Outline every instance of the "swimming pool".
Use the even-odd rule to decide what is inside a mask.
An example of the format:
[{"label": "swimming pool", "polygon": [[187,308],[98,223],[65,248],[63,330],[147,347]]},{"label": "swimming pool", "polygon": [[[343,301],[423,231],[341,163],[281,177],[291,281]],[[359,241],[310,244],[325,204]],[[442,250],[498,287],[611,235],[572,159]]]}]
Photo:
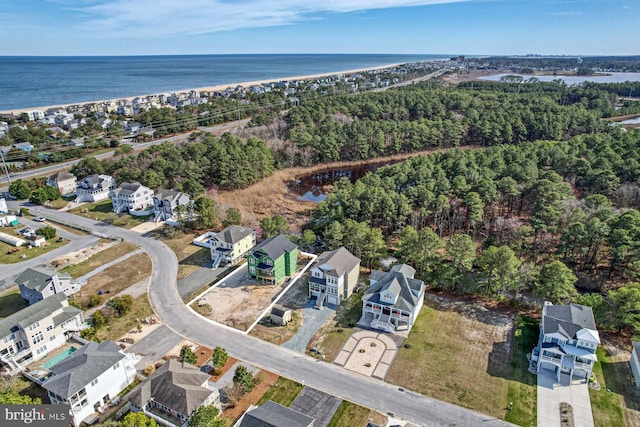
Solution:
[{"label": "swimming pool", "polygon": [[78,349],[74,347],[70,347],[69,349],[46,362],[42,364],[43,368],[44,368],[48,370],[53,366],[60,362],[67,357],[77,350]]}]

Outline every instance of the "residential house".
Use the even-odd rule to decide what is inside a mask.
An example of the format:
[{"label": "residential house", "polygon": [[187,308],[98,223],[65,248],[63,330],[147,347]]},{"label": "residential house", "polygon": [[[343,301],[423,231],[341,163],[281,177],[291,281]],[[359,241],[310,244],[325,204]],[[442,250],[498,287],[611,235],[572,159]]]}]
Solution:
[{"label": "residential house", "polygon": [[49,176],[46,181],[46,185],[52,186],[58,189],[63,196],[71,194],[76,192],[77,181],[74,175],[66,171],[61,171]]},{"label": "residential house", "polygon": [[345,247],[341,247],[335,250],[324,252],[318,257],[316,265],[311,271],[311,276],[309,280],[309,297],[316,297],[316,307],[322,307],[326,300],[327,304],[338,305],[342,299],[348,298],[353,292],[359,278],[360,260],[354,256]]},{"label": "residential house", "polygon": [[530,370],[539,374],[543,369],[553,372],[559,383],[561,374],[568,374],[570,378],[574,377],[588,379],[597,360],[596,351],[600,341],[591,307],[576,304],[556,305],[546,301],[543,306],[538,344],[532,351]]},{"label": "residential house", "polygon": [[115,189],[116,185],[114,178],[108,175],[90,175],[81,180],[76,187],[76,202],[98,202],[108,198],[111,190]]},{"label": "residential house", "polygon": [[110,197],[112,201],[113,211],[116,213],[138,211],[143,211],[147,208],[153,205],[153,199],[154,191],[138,182],[132,183],[123,182],[118,188],[111,190]]},{"label": "residential house", "polygon": [[298,247],[281,234],[264,241],[254,248],[252,252],[248,257],[248,273],[249,277],[256,279],[258,283],[262,283],[274,285],[278,285],[288,276],[292,276],[297,270],[297,265]]},{"label": "residential house", "polygon": [[215,234],[210,240],[209,244],[212,262],[214,269],[220,265],[233,265],[240,261],[256,244],[256,233],[253,229],[236,225],[232,225]]},{"label": "residential house", "polygon": [[30,111],[26,112],[27,115],[29,120],[31,121],[41,119],[43,119],[45,116],[44,112],[40,110],[32,110],[34,111]]},{"label": "residential house", "polygon": [[34,147],[31,143],[25,142],[19,142],[21,143],[16,143],[11,146],[16,149],[21,150],[30,154],[34,149]]},{"label": "residential house", "polygon": [[179,206],[186,205],[190,200],[190,196],[178,190],[173,190],[161,189],[153,195],[153,203],[154,209],[153,213],[154,217],[154,222],[172,220],[175,213],[175,209]]},{"label": "residential house", "polygon": [[409,330],[414,323],[423,305],[425,286],[423,281],[414,278],[415,269],[405,264],[400,264],[392,267],[389,273],[375,270],[371,271],[369,288],[366,290],[362,300],[363,304],[363,315],[359,322],[362,326],[394,333],[397,330]]},{"label": "residential house", "polygon": [[136,376],[135,365],[139,359],[134,353],[125,353],[114,341],[105,341],[101,343],[91,341],[48,369],[52,375],[41,385],[48,392],[48,396],[52,404],[67,404],[71,406],[72,424],[77,427],[84,421],[88,424],[91,419],[95,418],[97,412],[105,413],[103,409],[123,390],[135,380]]},{"label": "residential house", "polygon": [[635,386],[640,389],[640,342],[636,341],[632,341],[632,355],[630,361],[631,370],[632,370],[635,381]]},{"label": "residential house", "polygon": [[279,305],[274,305],[271,311],[270,315],[270,319],[271,323],[282,326],[286,326],[292,319],[292,310],[291,310]]},{"label": "residential house", "polygon": [[82,137],[78,138],[74,138],[69,141],[68,145],[72,147],[83,147],[85,144],[85,137]]},{"label": "residential house", "polygon": [[313,427],[315,419],[290,408],[268,400],[262,405],[258,407],[252,405],[234,425],[234,427]]},{"label": "residential house", "polygon": [[42,236],[34,234],[31,234],[27,236],[27,240],[30,246],[33,247],[39,247],[46,246],[46,240],[44,236]]},{"label": "residential house", "polygon": [[80,290],[81,284],[71,280],[71,277],[65,273],[60,273],[52,269],[41,265],[27,269],[20,274],[14,281],[19,287],[21,296],[31,305],[48,297],[60,293],[64,293],[67,297]]},{"label": "residential house", "polygon": [[218,390],[209,383],[209,375],[201,371],[198,367],[172,359],[171,358],[148,378],[134,388],[128,396],[128,403],[132,411],[138,412],[142,411],[148,416],[153,418],[159,423],[168,427],[177,427],[186,426],[191,415],[198,407],[205,405],[212,405],[220,409],[220,395]]},{"label": "residential house", "polygon": [[0,361],[9,372],[13,373],[24,368],[27,364],[40,359],[64,344],[71,333],[77,333],[88,326],[84,323],[83,310],[68,305],[67,296],[63,293],[59,293],[27,307],[7,317],[0,320]]}]

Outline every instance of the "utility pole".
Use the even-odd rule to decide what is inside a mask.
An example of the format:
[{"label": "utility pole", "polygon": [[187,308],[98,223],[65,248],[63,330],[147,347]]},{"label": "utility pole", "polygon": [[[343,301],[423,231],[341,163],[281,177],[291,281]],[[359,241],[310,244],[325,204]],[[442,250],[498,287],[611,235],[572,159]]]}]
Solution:
[{"label": "utility pole", "polygon": [[7,181],[8,185],[11,185],[11,180],[5,160],[4,154],[2,150],[0,148],[0,156],[2,160],[3,168],[7,178]]}]

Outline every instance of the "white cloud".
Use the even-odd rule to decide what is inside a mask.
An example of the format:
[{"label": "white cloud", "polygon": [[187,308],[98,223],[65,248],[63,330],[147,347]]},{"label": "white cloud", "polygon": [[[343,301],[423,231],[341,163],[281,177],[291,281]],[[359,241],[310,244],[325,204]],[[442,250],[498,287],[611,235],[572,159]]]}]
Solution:
[{"label": "white cloud", "polygon": [[[278,0],[107,0],[92,0],[83,5],[76,5],[73,9],[84,17],[83,29],[106,36],[137,37],[159,37],[177,35],[191,35],[255,27],[264,27],[286,25],[306,20],[317,19],[323,13],[342,13],[385,8],[419,6],[470,1],[473,0]],[[53,0],[65,3],[65,0]]]}]

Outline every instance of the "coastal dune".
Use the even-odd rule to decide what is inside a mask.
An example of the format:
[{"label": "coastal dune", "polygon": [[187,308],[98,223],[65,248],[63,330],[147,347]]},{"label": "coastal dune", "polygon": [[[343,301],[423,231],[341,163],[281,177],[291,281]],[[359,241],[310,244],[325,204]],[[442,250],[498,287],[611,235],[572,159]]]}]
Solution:
[{"label": "coastal dune", "polygon": [[27,107],[19,109],[0,110],[0,114],[11,114],[18,115],[24,112],[36,110],[44,110],[55,108],[66,108],[70,106],[87,104],[100,103],[107,101],[113,101],[122,100],[131,101],[136,98],[175,92],[179,93],[192,91],[207,92],[222,91],[228,88],[234,88],[241,85],[245,89],[253,86],[257,86],[266,83],[284,81],[307,81],[341,74],[348,75],[364,72],[391,68],[400,66],[402,63],[389,64],[371,67],[307,75],[299,76],[292,76],[241,82],[232,82],[211,86],[187,89],[179,89],[155,93],[136,95],[125,97],[88,101],[72,102],[65,104],[59,104],[46,106],[32,107]]}]

